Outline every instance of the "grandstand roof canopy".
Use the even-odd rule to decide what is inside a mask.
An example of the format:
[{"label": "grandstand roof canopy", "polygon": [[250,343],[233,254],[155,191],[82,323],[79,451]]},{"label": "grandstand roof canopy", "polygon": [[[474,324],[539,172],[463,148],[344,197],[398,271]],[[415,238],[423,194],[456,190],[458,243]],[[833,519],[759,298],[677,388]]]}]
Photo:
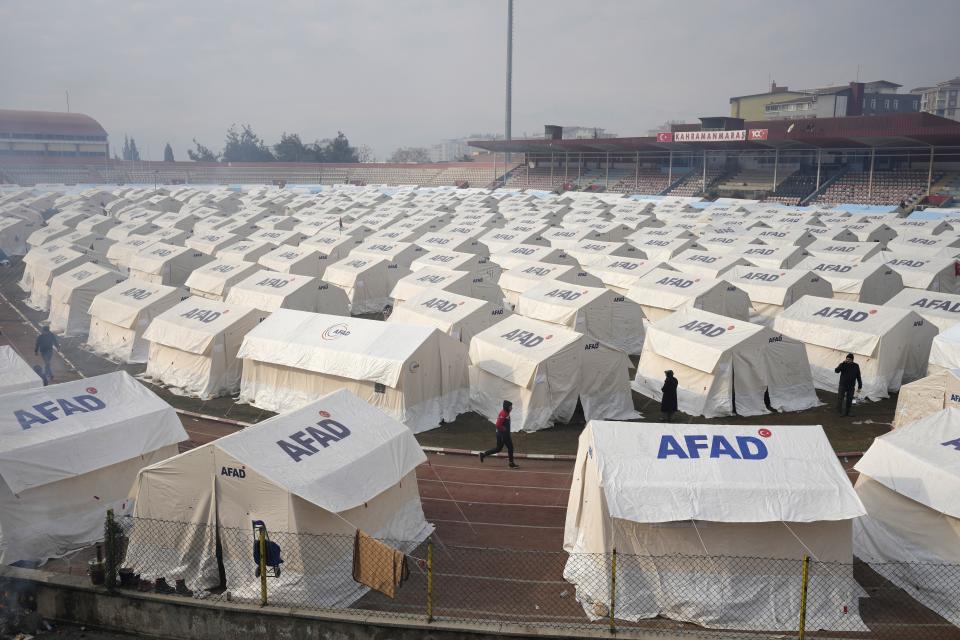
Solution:
[{"label": "grandstand roof canopy", "polygon": [[960,147],[960,122],[924,113],[897,114],[832,118],[795,119],[744,122],[745,130],[766,130],[765,139],[717,142],[660,142],[656,136],[638,137],[554,140],[550,139],[480,140],[469,141],[469,145],[494,152],[538,154],[561,153],[623,153],[667,151],[770,149],[867,148],[897,148],[935,146]]},{"label": "grandstand roof canopy", "polygon": [[98,122],[89,116],[79,113],[71,113],[36,111],[10,110],[0,109],[0,133],[15,134],[81,135],[86,136],[106,136],[107,132]]}]

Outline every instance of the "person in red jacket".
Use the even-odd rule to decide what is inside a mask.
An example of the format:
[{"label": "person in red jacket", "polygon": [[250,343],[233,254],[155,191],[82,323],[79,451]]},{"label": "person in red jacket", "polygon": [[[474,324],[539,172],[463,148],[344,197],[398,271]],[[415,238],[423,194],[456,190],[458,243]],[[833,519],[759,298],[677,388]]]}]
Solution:
[{"label": "person in red jacket", "polygon": [[480,461],[483,462],[486,457],[500,452],[506,445],[510,469],[519,467],[514,461],[514,450],[511,433],[511,424],[510,413],[512,409],[512,403],[504,399],[502,409],[499,413],[495,424],[496,428],[496,446],[479,454]]}]

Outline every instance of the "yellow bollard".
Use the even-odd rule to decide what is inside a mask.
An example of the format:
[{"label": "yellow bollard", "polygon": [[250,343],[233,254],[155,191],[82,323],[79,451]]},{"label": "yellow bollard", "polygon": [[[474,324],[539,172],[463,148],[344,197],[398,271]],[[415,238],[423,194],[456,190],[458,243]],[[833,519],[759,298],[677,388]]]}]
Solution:
[{"label": "yellow bollard", "polygon": [[428,540],[427,553],[427,601],[426,605],[427,609],[427,621],[428,623],[433,621],[433,578],[432,545],[432,540]]},{"label": "yellow bollard", "polygon": [[264,527],[259,527],[259,545],[260,559],[259,564],[261,588],[261,606],[266,606],[268,601],[267,595],[266,564],[266,537]]},{"label": "yellow bollard", "polygon": [[802,568],[802,580],[801,589],[800,608],[799,631],[798,640],[805,640],[805,625],[806,611],[809,569],[809,556],[805,555],[803,559]]},{"label": "yellow bollard", "polygon": [[616,633],[616,629],[614,620],[615,618],[616,591],[617,554],[615,547],[612,552],[611,571],[611,592],[609,612],[609,629],[611,633]]}]

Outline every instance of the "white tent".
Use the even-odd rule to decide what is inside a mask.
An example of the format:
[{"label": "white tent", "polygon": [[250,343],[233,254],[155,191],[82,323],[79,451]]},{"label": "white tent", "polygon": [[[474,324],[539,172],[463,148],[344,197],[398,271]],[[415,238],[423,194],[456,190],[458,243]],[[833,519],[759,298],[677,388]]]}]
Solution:
[{"label": "white tent", "polygon": [[415,324],[435,327],[468,346],[473,336],[503,319],[510,311],[504,308],[504,304],[496,305],[488,301],[469,297],[447,291],[423,290],[412,295],[394,308],[387,322],[405,324]]},{"label": "white tent", "polygon": [[719,278],[732,269],[738,266],[745,266],[750,264],[744,257],[737,255],[714,253],[698,250],[686,250],[671,259],[670,266],[684,273],[707,279],[714,279]]},{"label": "white tent", "polygon": [[[28,256],[31,260],[25,267],[23,277],[18,285],[31,295],[26,302],[30,307],[42,311],[50,310],[50,287],[55,277],[83,264],[96,262],[88,256],[78,251],[64,247],[48,253],[41,248],[32,250]],[[58,245],[49,245],[54,248]]]},{"label": "white tent", "polygon": [[781,313],[774,321],[774,330],[805,344],[814,382],[818,388],[837,393],[839,377],[834,370],[848,353],[854,353],[861,372],[864,396],[870,399],[886,398],[889,391],[897,391],[902,383],[918,379],[925,375],[930,346],[937,329],[914,312],[905,309],[809,296],[805,296]]},{"label": "white tent", "polygon": [[143,335],[153,318],[169,309],[189,296],[184,290],[144,281],[129,279],[95,296],[89,308],[90,326],[86,344],[93,352],[112,360],[124,363],[142,363],[147,361],[149,346]]},{"label": "white tent", "polygon": [[804,248],[813,256],[831,259],[839,259],[851,262],[863,262],[883,249],[884,245],[878,242],[846,242],[823,239],[819,239]]},{"label": "white tent", "polygon": [[240,238],[233,234],[227,233],[207,232],[209,233],[195,235],[189,238],[185,241],[184,246],[201,252],[208,255],[217,255],[222,250],[238,242]]},{"label": "white tent", "polygon": [[145,280],[169,286],[183,286],[191,273],[199,267],[213,260],[213,257],[190,248],[158,242],[138,251],[130,263],[130,277],[140,280]]},{"label": "white tent", "polygon": [[600,279],[604,286],[620,294],[626,294],[636,283],[638,279],[656,268],[671,271],[676,271],[666,263],[642,259],[624,258],[611,258],[613,259],[602,263],[585,267],[586,271]]},{"label": "white tent", "polygon": [[960,409],[951,407],[877,437],[855,468],[860,473],[855,489],[868,513],[853,522],[854,553],[881,575],[904,590],[910,596],[956,625],[960,625],[955,576],[948,574],[960,561],[960,506],[957,499],[960,485]]},{"label": "white tent", "polygon": [[263,268],[272,271],[321,278],[329,262],[328,255],[314,248],[303,246],[294,247],[282,245],[260,257],[257,262]]},{"label": "white tent", "polygon": [[634,409],[628,383],[629,362],[625,355],[558,324],[512,315],[474,336],[470,344],[471,408],[489,419],[494,420],[505,398],[513,402],[512,424],[516,430],[534,431],[549,427],[555,422],[568,422],[580,400],[585,418],[633,419],[641,416]]},{"label": "white tent", "polygon": [[217,259],[229,262],[247,262],[256,263],[260,257],[273,250],[274,246],[269,243],[250,240],[240,240],[219,250],[216,254]]},{"label": "white tent", "polygon": [[498,283],[502,271],[501,267],[484,256],[471,253],[442,250],[431,250],[412,262],[410,268],[412,273],[428,267],[448,269],[456,271],[464,271],[470,274],[470,290],[467,295],[474,298],[488,301],[497,306],[501,306],[504,298],[503,292]]},{"label": "white tent", "polygon": [[691,238],[674,238],[650,237],[645,235],[646,229],[641,229],[641,231],[631,235],[627,240],[642,253],[644,257],[651,261],[663,261],[667,262],[680,253],[688,249],[705,250]]},{"label": "white tent", "polygon": [[437,427],[441,421],[451,421],[467,410],[469,387],[465,346],[434,328],[279,309],[246,336],[239,353],[244,362],[240,400],[271,411],[279,411],[304,405],[320,394],[343,388],[347,389],[406,424],[416,433]]},{"label": "white tent", "polygon": [[960,295],[934,292],[910,288],[905,288],[886,302],[885,306],[902,308],[912,310],[943,332],[960,322]]},{"label": "white tent", "polygon": [[640,256],[640,252],[633,246],[625,242],[604,242],[592,240],[583,240],[567,248],[567,253],[575,259],[584,268],[595,266],[602,267],[620,258],[635,259]]},{"label": "white tent", "polygon": [[348,297],[351,315],[358,315],[380,313],[389,305],[389,294],[391,287],[388,279],[387,262],[383,259],[348,257],[330,264],[324,274],[325,281],[343,290]]},{"label": "white tent", "polygon": [[770,326],[777,315],[805,295],[810,295],[828,298],[833,296],[831,284],[814,273],[800,269],[766,269],[755,267],[736,267],[725,274],[725,279],[748,294],[751,306],[750,322]]},{"label": "white tent", "polygon": [[349,301],[343,290],[315,277],[275,272],[264,269],[259,269],[232,287],[226,297],[226,303],[254,308],[268,314],[282,308],[344,316],[349,316]]},{"label": "white tent", "polygon": [[575,266],[551,264],[534,262],[518,263],[514,268],[500,274],[498,283],[504,294],[504,299],[511,305],[515,307],[519,302],[519,297],[522,293],[543,282],[553,280],[579,286],[602,286],[600,279],[586,272]]},{"label": "white tent", "polygon": [[0,394],[4,394],[43,386],[43,380],[38,376],[27,362],[10,346],[0,344]]},{"label": "white tent", "polygon": [[102,539],[106,509],[113,509],[119,516],[131,512],[127,494],[140,468],[176,454],[178,443],[188,439],[175,410],[123,371],[60,384],[0,394],[0,564],[9,564],[19,560],[43,560],[59,556]]},{"label": "white tent", "polygon": [[90,306],[97,295],[126,280],[125,276],[112,269],[94,263],[84,263],[54,278],[50,288],[50,311],[48,320],[51,331],[66,336],[84,335],[88,333],[90,324]]},{"label": "white tent", "polygon": [[653,269],[636,281],[626,294],[628,298],[641,305],[644,315],[652,321],[656,321],[684,308],[693,308],[700,309],[732,318],[746,321],[749,316],[750,300],[746,293],[725,280],[712,278],[702,278],[664,269]]},{"label": "white tent", "polygon": [[528,245],[519,244],[499,247],[497,251],[491,252],[490,261],[495,263],[505,270],[510,270],[527,263],[534,262],[563,265],[579,266],[576,260],[562,249],[548,246]]},{"label": "white tent", "polygon": [[545,281],[520,294],[516,312],[526,317],[561,325],[583,334],[590,340],[596,340],[605,346],[629,355],[640,354],[644,340],[644,316],[640,305],[604,287],[581,287],[555,281]]},{"label": "white tent", "polygon": [[[414,469],[427,459],[407,427],[347,391],[340,390],[313,399],[309,404],[141,470],[131,495],[136,501],[134,515],[144,522],[131,533],[126,562],[145,577],[183,576],[190,589],[199,590],[218,586],[218,538],[227,588],[236,600],[260,600],[260,580],[255,578],[249,554],[255,539],[250,522],[262,520],[280,546],[284,562],[280,576],[270,579],[270,602],[291,605],[347,607],[367,591],[353,580],[350,572],[355,528],[391,542],[409,554],[434,529],[424,518]],[[149,521],[187,522],[195,533],[173,547]],[[322,536],[323,552],[301,549],[296,536]]]},{"label": "white tent", "polygon": [[27,237],[39,227],[36,223],[24,219],[11,217],[5,217],[0,210],[0,250],[10,256],[21,256],[26,254],[29,247],[26,241]]},{"label": "white tent", "polygon": [[51,242],[74,231],[72,227],[54,223],[37,229],[29,235],[26,241],[29,249],[35,248]]},{"label": "white tent", "polygon": [[897,429],[948,407],[960,408],[960,369],[944,369],[913,382],[902,385],[898,393],[895,414],[891,429]]},{"label": "white tent", "polygon": [[391,296],[394,306],[398,305],[409,298],[422,292],[429,291],[439,294],[450,292],[465,296],[469,296],[472,291],[472,277],[470,273],[465,271],[454,271],[449,269],[432,267],[426,267],[410,273],[399,280],[391,292]]},{"label": "white tent", "polygon": [[904,287],[901,276],[890,267],[874,262],[851,262],[839,259],[812,256],[800,262],[795,268],[814,272],[822,277],[832,285],[834,298],[873,304],[883,304]]},{"label": "white tent", "polygon": [[150,345],[145,376],[155,383],[168,386],[176,393],[207,399],[235,393],[239,387],[241,374],[241,362],[237,354],[244,336],[260,322],[264,314],[258,310],[217,301],[191,297],[154,317],[142,336]]},{"label": "white tent", "polygon": [[800,561],[807,555],[812,557],[807,600],[806,629],[866,630],[858,616],[858,599],[866,595],[852,577],[851,520],[865,513],[820,426],[778,426],[641,424],[590,421],[580,437],[566,515],[564,549],[570,554],[563,576],[576,586],[576,598],[593,620],[606,614],[610,600],[609,554],[613,549],[632,561],[618,563],[615,616],[625,620],[663,617],[711,628],[796,632]]},{"label": "white tent", "polygon": [[929,353],[927,374],[931,374],[950,369],[960,368],[960,324],[955,324],[934,337]]},{"label": "white tent", "polygon": [[770,244],[766,245],[749,246],[740,251],[740,255],[752,264],[762,268],[778,269],[793,268],[810,255],[806,250],[799,246],[784,244]]},{"label": "white tent", "polygon": [[673,370],[678,382],[678,409],[684,413],[712,418],[736,414],[746,416],[766,414],[765,391],[769,394],[770,406],[779,411],[797,411],[819,406],[803,345],[766,327],[691,308],[687,308],[649,325],[632,387],[636,392],[660,401],[665,370]]},{"label": "white tent", "polygon": [[234,285],[260,270],[259,266],[253,263],[243,262],[233,262],[221,259],[216,259],[193,270],[186,278],[185,285],[192,295],[215,300],[223,301]]},{"label": "white tent", "polygon": [[411,241],[428,251],[459,252],[485,256],[489,255],[489,249],[479,241],[469,236],[438,232],[436,233],[427,233]]},{"label": "white tent", "polygon": [[156,243],[157,241],[146,236],[140,235],[134,235],[118,241],[109,247],[106,253],[107,260],[123,273],[129,273],[131,263],[140,251]]},{"label": "white tent", "polygon": [[960,294],[960,278],[957,273],[954,259],[947,257],[925,257],[905,252],[896,254],[889,252],[880,252],[867,261],[885,264],[899,274],[905,287],[951,294]]}]

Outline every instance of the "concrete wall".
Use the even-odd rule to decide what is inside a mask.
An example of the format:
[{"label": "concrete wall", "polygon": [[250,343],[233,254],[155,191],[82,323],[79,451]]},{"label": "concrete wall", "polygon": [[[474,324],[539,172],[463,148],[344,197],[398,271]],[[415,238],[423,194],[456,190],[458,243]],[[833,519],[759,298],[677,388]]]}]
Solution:
[{"label": "concrete wall", "polygon": [[[254,640],[484,640],[501,637],[582,638],[608,638],[612,636],[605,625],[575,633],[509,624],[462,624],[447,622],[428,623],[421,618],[397,619],[365,611],[342,610],[323,614],[278,607],[262,607],[248,604],[212,602],[183,597],[124,591],[112,594],[101,588],[92,587],[87,577],[0,566],[0,590],[32,591],[36,597],[38,611],[47,619],[176,640],[220,640],[227,638]],[[669,640],[670,634],[637,632],[620,629],[617,638],[653,638]]]}]

